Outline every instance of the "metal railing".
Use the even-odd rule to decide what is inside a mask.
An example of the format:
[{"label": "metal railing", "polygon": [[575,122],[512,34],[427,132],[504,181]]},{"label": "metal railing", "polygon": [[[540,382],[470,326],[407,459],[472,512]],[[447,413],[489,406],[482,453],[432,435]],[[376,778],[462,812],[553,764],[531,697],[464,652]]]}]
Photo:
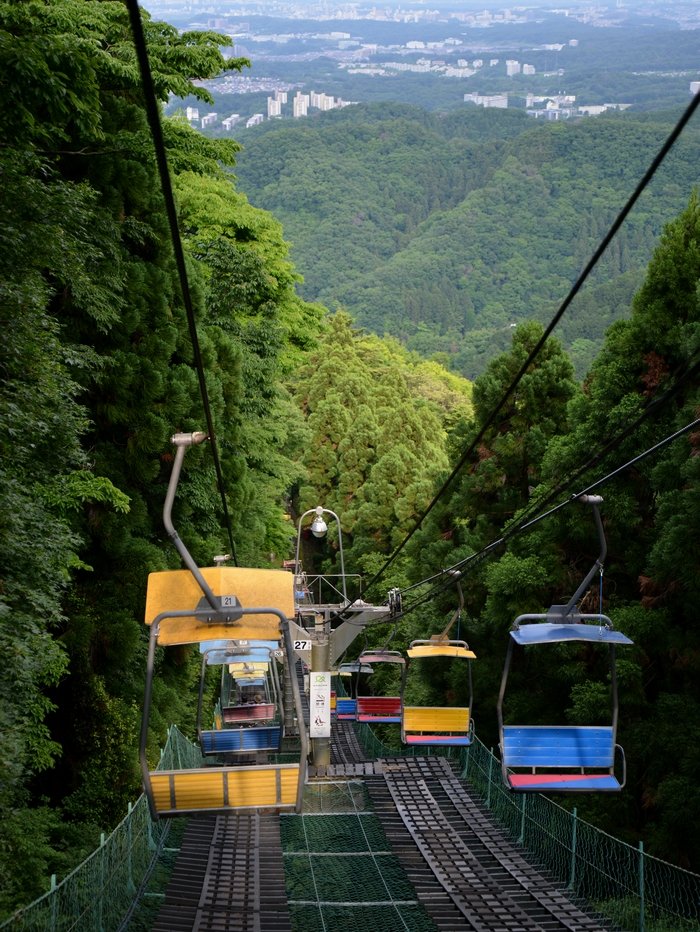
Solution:
[{"label": "metal railing", "polygon": [[303,573],[296,576],[295,587],[295,600],[301,609],[306,605],[341,605],[347,601],[344,594],[344,590],[351,585],[355,587],[353,591],[360,592],[362,577],[356,574],[334,575],[310,575]]},{"label": "metal railing", "polygon": [[[641,842],[637,848],[607,834],[541,794],[513,794],[503,786],[499,759],[476,738],[469,748],[405,749],[410,755],[437,751],[453,759],[470,790],[478,794],[511,839],[522,845],[563,885],[609,921],[614,928],[631,932],[700,932],[700,876],[647,854]],[[40,932],[94,932],[115,932],[122,926],[165,841],[171,821],[152,822],[145,798],[141,796],[118,826],[83,863],[57,885],[53,877],[50,891],[3,922],[0,929]],[[196,767],[203,761],[199,749],[172,726],[157,770]],[[367,725],[358,726],[359,739],[372,757],[390,757],[398,753],[382,744]]]},{"label": "metal railing", "polygon": [[[504,786],[499,759],[475,737],[471,747],[419,749],[424,753],[451,757],[459,768],[460,778],[479,796],[510,838],[521,845],[564,886],[610,922],[613,928],[630,932],[700,932],[700,876],[647,854],[642,843],[635,847],[613,837],[578,817],[576,809],[569,811],[542,794],[513,793]],[[382,745],[368,725],[357,726],[359,739],[369,756],[376,757],[402,755],[414,748],[397,751]]]},{"label": "metal railing", "polygon": [[[145,796],[141,795],[134,805],[129,804],[127,815],[108,836],[102,834],[99,847],[58,884],[54,875],[48,892],[27,906],[19,910],[0,925],[0,929],[30,932],[116,932],[133,905],[139,889],[150,872],[163,846],[170,827],[170,819],[153,822]],[[190,742],[175,726],[171,726],[157,769],[180,769],[201,765],[202,757],[198,747]]]},{"label": "metal railing", "polygon": [[509,836],[531,852],[560,882],[612,923],[615,928],[637,932],[680,932],[684,930],[700,930],[700,876],[645,853],[642,841],[636,847],[613,837],[578,817],[576,807],[571,812],[542,794],[512,793],[503,785],[500,761],[479,740],[462,753],[462,777],[479,795]]}]

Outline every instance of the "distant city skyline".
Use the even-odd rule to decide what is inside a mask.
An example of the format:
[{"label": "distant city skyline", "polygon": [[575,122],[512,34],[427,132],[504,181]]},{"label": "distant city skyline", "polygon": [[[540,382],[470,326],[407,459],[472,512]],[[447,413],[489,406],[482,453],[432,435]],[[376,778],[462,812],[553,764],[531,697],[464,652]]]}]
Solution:
[{"label": "distant city skyline", "polygon": [[[191,122],[209,133],[231,132],[263,120],[307,117],[313,109],[334,109],[345,104],[395,100],[425,105],[430,109],[450,109],[464,105],[520,109],[539,120],[582,118],[641,105],[674,106],[687,99],[688,90],[700,77],[696,48],[700,17],[699,0],[529,0],[510,3],[499,0],[258,0],[143,0],[154,18],[168,21],[181,30],[212,30],[224,36],[223,55],[249,59],[250,69],[228,72],[201,82],[215,99],[208,113],[204,107]],[[616,57],[617,67],[610,72],[607,55]],[[278,95],[290,93],[290,101],[283,106]],[[171,99],[167,109],[173,113],[179,104]],[[295,95],[310,96],[307,106]]]},{"label": "distant city skyline", "polygon": [[493,12],[516,8],[521,11],[533,8],[564,12],[573,9],[581,9],[647,11],[656,14],[666,13],[671,18],[684,18],[698,12],[698,0],[604,0],[597,2],[590,0],[528,0],[524,2],[501,0],[429,0],[380,0],[373,2],[369,0],[142,0],[142,6],[150,12],[169,10],[174,12],[201,11],[215,15],[219,12],[237,15],[267,15],[278,16],[285,12],[294,12],[296,18],[305,13],[310,18],[322,18],[324,14],[336,15],[345,11],[357,13],[390,9],[427,13],[433,11],[448,13],[485,10]]}]

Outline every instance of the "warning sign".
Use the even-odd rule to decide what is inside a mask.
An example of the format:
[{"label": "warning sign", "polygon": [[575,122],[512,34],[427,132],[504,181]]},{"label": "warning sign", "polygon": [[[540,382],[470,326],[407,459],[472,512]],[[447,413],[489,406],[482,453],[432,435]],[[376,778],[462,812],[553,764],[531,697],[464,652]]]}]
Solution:
[{"label": "warning sign", "polygon": [[330,737],[331,731],[331,710],[330,705],[331,683],[331,672],[311,671],[309,675],[309,703],[310,723],[309,734],[311,738],[319,738]]}]

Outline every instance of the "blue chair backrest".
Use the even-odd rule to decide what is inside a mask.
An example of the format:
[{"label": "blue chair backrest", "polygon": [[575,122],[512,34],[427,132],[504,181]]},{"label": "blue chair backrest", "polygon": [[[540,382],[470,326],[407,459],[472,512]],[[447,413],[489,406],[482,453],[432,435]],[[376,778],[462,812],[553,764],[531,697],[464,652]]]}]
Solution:
[{"label": "blue chair backrest", "polygon": [[207,731],[201,731],[201,746],[204,753],[241,752],[263,750],[276,750],[280,747],[281,735],[281,725],[265,726]]},{"label": "blue chair backrest", "polygon": [[614,734],[611,726],[504,726],[503,731],[502,761],[506,767],[544,767],[549,768],[612,767],[614,762]]},{"label": "blue chair backrest", "polygon": [[339,715],[356,715],[357,705],[356,700],[351,698],[344,698],[338,697],[336,703],[336,713]]}]

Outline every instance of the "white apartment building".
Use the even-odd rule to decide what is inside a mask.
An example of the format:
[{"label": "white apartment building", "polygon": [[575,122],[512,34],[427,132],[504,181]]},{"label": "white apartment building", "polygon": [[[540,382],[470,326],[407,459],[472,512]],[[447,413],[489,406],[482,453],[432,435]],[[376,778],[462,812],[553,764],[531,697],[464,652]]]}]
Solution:
[{"label": "white apartment building", "polygon": [[256,113],[246,121],[246,129],[251,127],[259,124],[263,122],[264,118],[262,113]]},{"label": "white apartment building", "polygon": [[694,95],[700,92],[700,81],[691,81],[689,87],[691,95]]},{"label": "white apartment building", "polygon": [[216,112],[210,112],[201,118],[201,128],[212,125],[217,122],[218,115]]},{"label": "white apartment building", "polygon": [[241,118],[239,114],[232,114],[232,115],[222,120],[222,126],[226,131],[230,131],[237,123],[241,121]]},{"label": "white apartment building", "polygon": [[515,60],[506,60],[506,72],[507,76],[513,76],[521,72],[521,65],[519,61]]},{"label": "white apartment building", "polygon": [[296,96],[293,99],[293,117],[296,118],[308,115],[308,109],[310,102],[310,96],[297,92]]},{"label": "white apartment building", "polygon": [[523,64],[522,71],[523,75],[535,75],[536,71],[535,67],[529,64]]},{"label": "white apartment building", "polygon": [[496,95],[479,95],[474,93],[464,94],[464,101],[473,103],[484,108],[493,108],[506,109],[508,106],[508,94]]},{"label": "white apartment building", "polygon": [[272,97],[267,97],[267,113],[268,119],[281,116],[282,102]]},{"label": "white apartment building", "polygon": [[335,101],[333,97],[322,92],[318,93],[311,91],[310,96],[310,106],[315,107],[324,111],[330,110],[335,108]]},{"label": "white apartment building", "polygon": [[185,112],[186,114],[186,119],[189,121],[196,121],[200,120],[198,108],[194,107],[187,107]]}]

